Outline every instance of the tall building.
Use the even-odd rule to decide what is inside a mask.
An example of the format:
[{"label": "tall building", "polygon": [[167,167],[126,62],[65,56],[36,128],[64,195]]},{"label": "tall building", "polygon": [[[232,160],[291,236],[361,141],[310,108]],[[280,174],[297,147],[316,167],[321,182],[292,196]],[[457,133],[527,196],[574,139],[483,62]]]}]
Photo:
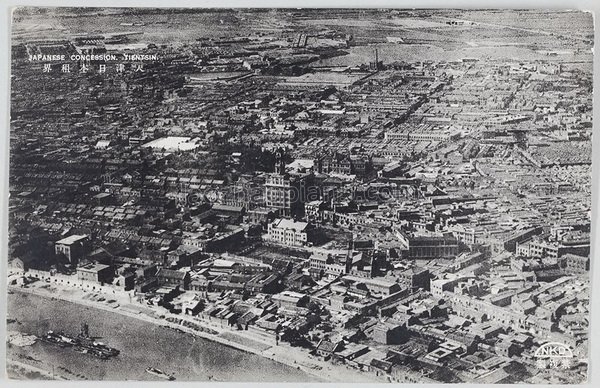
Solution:
[{"label": "tall building", "polygon": [[274,173],[269,174],[265,182],[265,203],[267,207],[274,208],[279,210],[279,215],[283,217],[296,218],[302,217],[304,212],[304,203],[308,187],[311,181],[312,173],[302,174],[293,174],[286,173],[282,152],[278,151],[276,164]]},{"label": "tall building", "polygon": [[55,253],[58,255],[64,255],[68,262],[72,264],[76,264],[85,254],[89,252],[90,248],[89,243],[89,239],[87,235],[71,235],[71,236],[64,238],[60,240],[55,243]]}]

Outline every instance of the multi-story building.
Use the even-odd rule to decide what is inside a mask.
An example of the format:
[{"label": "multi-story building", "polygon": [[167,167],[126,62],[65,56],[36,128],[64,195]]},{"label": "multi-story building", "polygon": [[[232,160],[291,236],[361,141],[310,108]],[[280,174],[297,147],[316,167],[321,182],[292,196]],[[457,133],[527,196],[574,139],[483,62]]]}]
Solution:
[{"label": "multi-story building", "polygon": [[342,278],[345,283],[352,284],[356,285],[357,287],[366,288],[369,292],[386,296],[388,296],[394,293],[401,291],[401,287],[396,281],[382,278],[365,278],[347,275]]},{"label": "multi-story building", "polygon": [[564,260],[566,272],[570,274],[576,274],[585,273],[589,271],[589,267],[590,261],[589,256],[581,256],[568,253],[570,254],[566,254],[561,258]]},{"label": "multi-story building", "polygon": [[455,257],[459,252],[458,240],[455,238],[448,235],[436,234],[416,234],[412,235],[402,232],[397,232],[396,234],[400,240],[407,248],[405,252],[406,257],[410,259],[450,258]]},{"label": "multi-story building", "polygon": [[348,273],[350,267],[352,263],[348,250],[333,250],[315,249],[310,257],[309,264],[309,272],[314,273],[316,277],[320,277],[324,275],[334,276],[333,277]]},{"label": "multi-story building", "polygon": [[478,242],[478,236],[480,238],[483,233],[479,231],[472,227],[469,227],[459,224],[452,227],[451,230],[455,238],[464,243],[470,245],[472,245]]},{"label": "multi-story building", "polygon": [[287,217],[303,216],[305,198],[310,182],[311,173],[294,175],[285,173],[285,167],[281,159],[276,166],[276,172],[268,175],[265,182],[265,203],[266,207],[276,209],[279,211],[280,216]]},{"label": "multi-story building", "polygon": [[322,211],[325,207],[325,202],[318,200],[314,201],[308,202],[304,205],[305,219],[310,222],[314,222],[318,223],[322,222],[323,218],[323,213]]},{"label": "multi-story building", "polygon": [[338,174],[347,175],[351,174],[352,170],[350,156],[338,153],[333,153],[335,154],[327,156],[320,160],[320,171],[327,174]]},{"label": "multi-story building", "polygon": [[353,154],[349,155],[345,153],[335,152],[335,153],[319,158],[316,162],[319,172],[327,174],[333,174],[346,175],[355,174],[361,176],[365,174],[370,167],[371,159],[365,155],[359,154]]},{"label": "multi-story building", "polygon": [[431,276],[429,270],[424,268],[414,267],[404,271],[400,274],[400,278],[403,282],[411,287],[421,288],[425,290],[429,290]]},{"label": "multi-story building", "polygon": [[275,173],[268,176],[265,183],[265,202],[267,207],[278,209],[281,216],[287,217],[291,217],[296,204],[299,200],[297,186],[295,180],[291,179],[289,175]]},{"label": "multi-story building", "polygon": [[89,264],[84,266],[77,268],[77,276],[78,280],[82,280],[91,282],[106,283],[110,282],[114,276],[112,268],[108,265],[100,264]]},{"label": "multi-story building", "polygon": [[314,236],[313,231],[313,227],[309,223],[303,222],[299,222],[286,219],[277,219],[269,224],[267,238],[270,241],[290,246],[303,246],[312,241]]},{"label": "multi-story building", "polygon": [[557,258],[569,253],[577,255],[588,255],[590,247],[589,242],[576,243],[570,244],[554,242],[550,242],[542,239],[534,239],[536,238],[520,243],[516,243],[516,254],[520,256],[535,257],[548,257]]},{"label": "multi-story building", "polygon": [[156,276],[160,285],[163,286],[177,286],[184,290],[187,289],[190,281],[190,277],[189,272],[160,268],[157,273]]},{"label": "multi-story building", "polygon": [[73,235],[68,237],[67,237],[60,240],[55,243],[55,253],[58,255],[64,255],[71,264],[76,264],[80,258],[89,251],[89,240],[87,235]]}]

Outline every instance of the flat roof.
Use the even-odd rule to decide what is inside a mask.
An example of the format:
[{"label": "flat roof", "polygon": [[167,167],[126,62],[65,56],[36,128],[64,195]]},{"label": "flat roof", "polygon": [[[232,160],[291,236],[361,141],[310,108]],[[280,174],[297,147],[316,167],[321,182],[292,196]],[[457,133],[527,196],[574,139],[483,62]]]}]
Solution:
[{"label": "flat roof", "polygon": [[309,224],[305,222],[289,220],[290,219],[277,219],[272,223],[278,228],[293,229],[297,231],[301,231],[307,228]]},{"label": "flat roof", "polygon": [[56,244],[70,245],[87,238],[87,235],[72,235],[57,241]]},{"label": "flat roof", "polygon": [[77,268],[78,271],[88,272],[92,273],[96,273],[106,269],[110,267],[109,265],[101,264],[90,264]]},{"label": "flat roof", "polygon": [[164,148],[167,151],[174,151],[178,150],[183,151],[189,151],[199,147],[199,145],[190,137],[169,136],[153,140],[141,146],[160,150]]}]

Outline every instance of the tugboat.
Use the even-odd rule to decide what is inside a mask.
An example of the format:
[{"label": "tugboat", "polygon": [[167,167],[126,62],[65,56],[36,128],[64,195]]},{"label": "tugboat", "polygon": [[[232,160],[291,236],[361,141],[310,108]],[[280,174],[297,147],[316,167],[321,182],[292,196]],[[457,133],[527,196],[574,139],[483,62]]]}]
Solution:
[{"label": "tugboat", "polygon": [[56,344],[62,347],[73,347],[75,351],[82,353],[88,353],[104,360],[118,355],[121,351],[110,347],[100,342],[96,342],[89,334],[89,327],[87,323],[83,323],[79,334],[77,337],[73,338],[61,332],[48,331],[46,335],[41,338],[45,342]]},{"label": "tugboat", "polygon": [[151,367],[147,367],[149,368],[146,368],[146,372],[161,378],[171,381],[175,380],[175,377],[171,375],[169,375],[162,371],[156,368]]}]

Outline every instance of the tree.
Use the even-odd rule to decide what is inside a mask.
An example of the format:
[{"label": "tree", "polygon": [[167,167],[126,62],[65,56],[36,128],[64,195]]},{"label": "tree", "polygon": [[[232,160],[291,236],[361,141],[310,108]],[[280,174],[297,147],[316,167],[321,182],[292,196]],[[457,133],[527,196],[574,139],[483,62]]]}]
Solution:
[{"label": "tree", "polygon": [[314,314],[320,314],[321,310],[321,306],[317,303],[313,301],[310,301],[307,307],[309,311],[310,312]]}]

